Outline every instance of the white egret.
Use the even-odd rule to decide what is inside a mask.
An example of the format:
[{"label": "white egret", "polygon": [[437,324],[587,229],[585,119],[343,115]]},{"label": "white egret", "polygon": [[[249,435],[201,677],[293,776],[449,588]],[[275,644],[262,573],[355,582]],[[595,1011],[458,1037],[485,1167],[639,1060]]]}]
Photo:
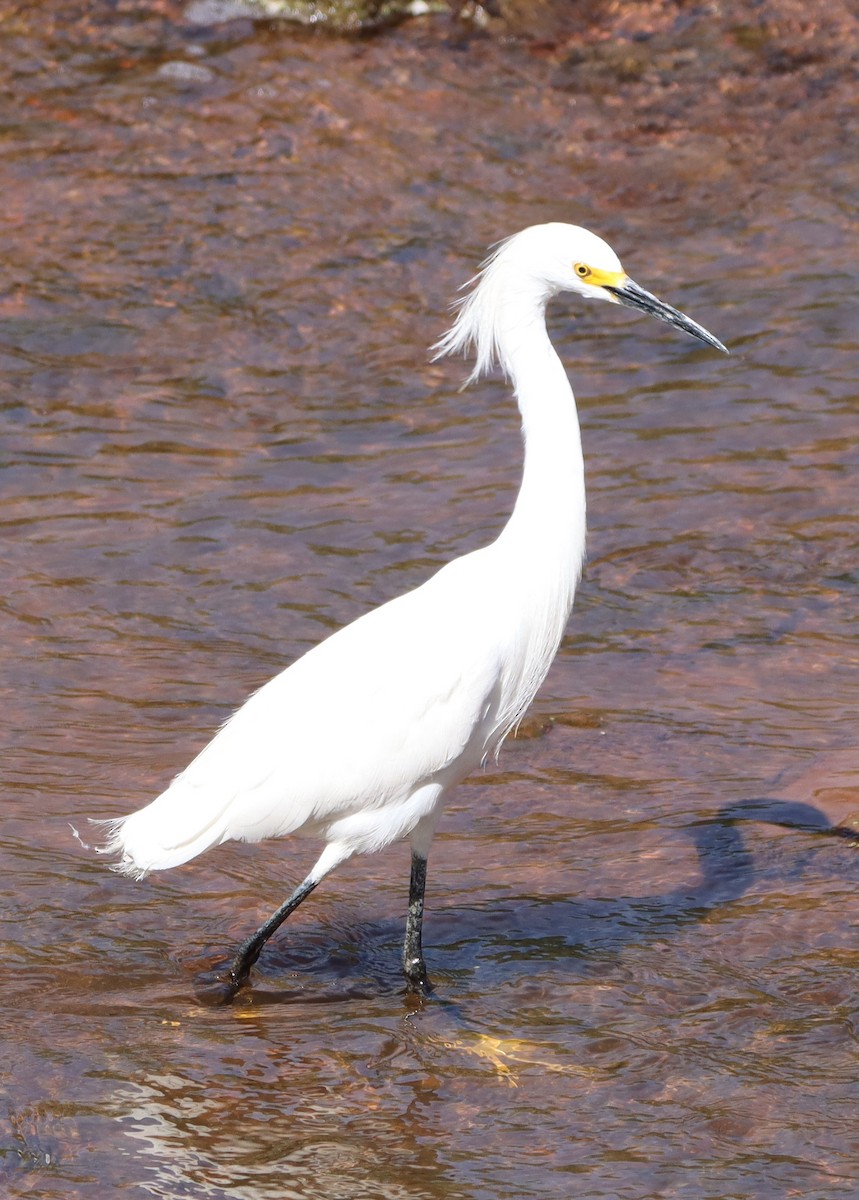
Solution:
[{"label": "white egret", "polygon": [[476,360],[472,380],[498,364],[512,384],[521,414],[525,446],[523,478],[513,512],[494,543],[446,564],[424,584],[360,617],[319,644],[252,695],[186,769],[149,806],[111,823],[105,852],[119,856],[114,868],[133,877],[176,866],[231,838],[251,842],[298,832],[323,840],[324,849],[307,877],[273,915],[240,946],[224,984],[227,999],[242,986],[267,939],[334,867],[355,853],[376,852],[399,838],[411,841],[411,876],[402,968],[410,991],[429,990],[421,940],[427,858],[442,805],[456,783],[496,752],[529,706],[558,648],[581,572],[585,546],[585,483],[580,433],[573,392],[546,330],[545,305],[560,291],[639,308],[725,352],[725,347],[701,326],[630,281],[609,245],[583,228],[556,223],[528,228],[502,244],[482,267],[450,330],[435,347],[438,356],[473,350]]}]

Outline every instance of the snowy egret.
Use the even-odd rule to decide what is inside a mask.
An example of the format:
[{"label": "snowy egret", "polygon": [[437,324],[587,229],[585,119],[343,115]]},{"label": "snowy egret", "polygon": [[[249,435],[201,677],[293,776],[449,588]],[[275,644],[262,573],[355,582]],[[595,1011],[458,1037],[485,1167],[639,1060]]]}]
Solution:
[{"label": "snowy egret", "polygon": [[111,823],[105,853],[119,856],[114,868],[133,877],[176,866],[229,839],[253,841],[300,832],[323,840],[324,849],[307,877],[265,923],[241,944],[224,983],[227,1000],[242,986],[266,941],[331,870],[353,854],[377,851],[397,839],[410,839],[412,865],[402,965],[409,991],[430,990],[421,942],[427,858],[443,803],[457,782],[497,752],[534,697],[556,653],[579,580],[585,548],[585,484],[580,434],[573,392],[546,330],[545,305],[560,291],[644,310],[726,353],[724,346],[701,326],[633,283],[606,242],[583,228],[555,223],[528,228],[502,244],[483,265],[451,328],[435,348],[438,356],[473,350],[476,360],[471,380],[499,365],[513,386],[522,418],[525,448],[523,478],[513,512],[494,543],[446,564],[423,585],[369,612],[321,642],[249,698],[186,769],[149,806]]}]

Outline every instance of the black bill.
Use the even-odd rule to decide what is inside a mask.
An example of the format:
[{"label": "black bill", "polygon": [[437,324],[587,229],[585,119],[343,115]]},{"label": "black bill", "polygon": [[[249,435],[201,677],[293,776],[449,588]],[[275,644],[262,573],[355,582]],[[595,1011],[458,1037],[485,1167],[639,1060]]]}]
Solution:
[{"label": "black bill", "polygon": [[714,348],[727,354],[729,352],[722,342],[697,323],[678,310],[663,302],[628,278],[621,287],[606,286],[606,289],[623,305],[643,311],[697,338]]}]

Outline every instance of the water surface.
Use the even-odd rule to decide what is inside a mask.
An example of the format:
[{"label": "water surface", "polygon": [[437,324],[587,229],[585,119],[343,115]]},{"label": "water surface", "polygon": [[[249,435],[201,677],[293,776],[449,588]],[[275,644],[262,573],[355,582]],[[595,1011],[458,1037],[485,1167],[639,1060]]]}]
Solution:
[{"label": "water surface", "polygon": [[[684,107],[672,92],[580,86],[551,54],[417,24],[378,41],[335,42],[242,22],[200,29],[165,2],[141,14],[108,4],[10,9],[0,52],[4,93],[0,310],[2,456],[3,946],[5,970],[0,1161],[5,1196],[362,1199],[849,1197],[856,1190],[857,854],[812,829],[856,810],[856,164],[848,83],[785,71],[748,96],[727,87]],[[438,1000],[419,1010],[404,1002],[398,968],[408,866],[405,846],[339,868],[266,950],[251,987],[230,1009],[210,1010],[195,1000],[195,981],[280,902],[315,857],[307,842],[222,847],[184,868],[137,884],[109,873],[74,841],[68,825],[129,812],[156,794],[247,693],[330,631],[496,535],[513,503],[520,464],[517,415],[500,380],[459,392],[464,367],[428,361],[427,347],[446,329],[449,302],[492,242],[530,222],[572,219],[607,236],[636,280],[692,314],[733,348],[727,360],[627,312],[558,302],[551,326],[579,396],[589,477],[589,562],[564,646],[531,715],[495,765],[458,789],[431,858],[425,938]]]}]

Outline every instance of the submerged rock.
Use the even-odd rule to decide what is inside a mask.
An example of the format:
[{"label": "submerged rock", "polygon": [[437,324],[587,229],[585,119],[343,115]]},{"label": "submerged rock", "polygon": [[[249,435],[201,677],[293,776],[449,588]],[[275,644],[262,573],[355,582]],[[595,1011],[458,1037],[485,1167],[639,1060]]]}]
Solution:
[{"label": "submerged rock", "polygon": [[438,0],[192,0],[185,11],[185,20],[194,25],[210,25],[237,19],[278,19],[306,25],[327,27],[337,32],[356,33],[368,31],[398,22],[411,16],[422,15],[433,10],[444,11],[447,6]]},{"label": "submerged rock", "polygon": [[211,82],[215,77],[214,72],[207,67],[181,60],[174,60],[163,63],[156,72],[158,78],[170,80],[177,83],[190,85]]}]

